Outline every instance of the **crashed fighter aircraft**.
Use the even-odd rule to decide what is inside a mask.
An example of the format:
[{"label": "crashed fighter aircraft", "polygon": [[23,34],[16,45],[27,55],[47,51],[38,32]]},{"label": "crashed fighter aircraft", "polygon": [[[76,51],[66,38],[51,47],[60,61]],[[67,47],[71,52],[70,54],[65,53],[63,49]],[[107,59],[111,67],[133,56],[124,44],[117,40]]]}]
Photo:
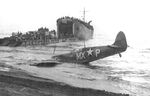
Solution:
[{"label": "crashed fighter aircraft", "polygon": [[117,35],[117,36],[114,43],[111,45],[103,46],[91,47],[87,47],[76,50],[71,51],[70,53],[58,55],[56,56],[51,57],[57,61],[57,62],[62,63],[66,62],[69,63],[77,63],[84,64],[100,59],[116,54],[120,54],[119,55],[121,58],[121,54],[119,53],[126,51],[127,47],[127,43],[125,35],[123,32],[119,32]]}]

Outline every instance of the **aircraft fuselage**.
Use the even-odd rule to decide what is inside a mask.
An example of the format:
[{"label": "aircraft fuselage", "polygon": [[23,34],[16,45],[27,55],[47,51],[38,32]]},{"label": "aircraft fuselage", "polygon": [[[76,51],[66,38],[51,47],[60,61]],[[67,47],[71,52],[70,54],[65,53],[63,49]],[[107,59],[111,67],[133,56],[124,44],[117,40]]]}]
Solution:
[{"label": "aircraft fuselage", "polygon": [[120,48],[113,48],[109,46],[101,46],[99,47],[91,47],[79,49],[78,51],[74,51],[70,53],[61,55],[58,56],[57,59],[59,62],[65,62],[80,63],[85,63],[94,61],[99,59],[104,58],[108,56],[114,55],[115,54],[120,53],[124,51],[125,51],[125,49],[123,50]]},{"label": "aircraft fuselage", "polygon": [[119,32],[114,43],[115,44],[105,46],[91,47],[82,48],[77,50],[71,51],[70,53],[59,55],[52,57],[55,58],[58,62],[62,62],[77,63],[87,63],[103,58],[116,54],[120,54],[119,55],[121,58],[121,54],[119,53],[126,51],[127,47],[126,37],[125,36],[123,32]]}]

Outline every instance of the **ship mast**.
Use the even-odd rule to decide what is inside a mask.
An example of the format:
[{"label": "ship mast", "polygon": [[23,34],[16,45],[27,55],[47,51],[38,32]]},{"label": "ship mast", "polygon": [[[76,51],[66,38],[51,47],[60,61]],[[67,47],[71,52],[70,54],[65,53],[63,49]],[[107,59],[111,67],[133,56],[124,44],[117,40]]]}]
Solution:
[{"label": "ship mast", "polygon": [[83,10],[83,21],[85,21],[85,16],[86,12],[89,12],[85,10],[85,7]]},{"label": "ship mast", "polygon": [[[85,10],[85,7],[83,10],[83,20],[85,23],[85,16],[86,12],[89,12]],[[86,47],[85,40],[84,41],[84,49]]]}]

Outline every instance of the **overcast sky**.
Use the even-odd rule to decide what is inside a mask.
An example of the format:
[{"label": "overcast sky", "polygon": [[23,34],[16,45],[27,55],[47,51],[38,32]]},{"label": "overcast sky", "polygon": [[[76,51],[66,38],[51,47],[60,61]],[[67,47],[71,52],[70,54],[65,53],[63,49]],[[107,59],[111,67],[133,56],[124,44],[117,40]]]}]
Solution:
[{"label": "overcast sky", "polygon": [[10,34],[11,32],[15,32],[19,31],[26,32],[32,30],[36,30],[40,27],[47,27],[51,30],[56,28],[56,19],[63,16],[71,16],[79,18],[82,18],[82,11],[85,7],[87,11],[86,16],[86,21],[92,20],[92,26],[93,24],[95,30],[94,34],[106,34],[114,38],[118,31],[124,31],[126,35],[129,42],[129,43],[139,45],[143,44],[143,43],[148,45],[148,42],[150,42],[150,36],[149,38],[150,30],[150,1],[148,0],[0,0],[0,35],[5,34]]}]

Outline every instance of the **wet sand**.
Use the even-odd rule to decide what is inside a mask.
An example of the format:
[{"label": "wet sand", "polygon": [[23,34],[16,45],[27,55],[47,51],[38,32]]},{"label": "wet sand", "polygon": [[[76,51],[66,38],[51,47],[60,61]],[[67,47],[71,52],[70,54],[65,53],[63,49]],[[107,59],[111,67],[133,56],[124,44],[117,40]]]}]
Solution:
[{"label": "wet sand", "polygon": [[15,68],[11,66],[1,64],[0,67],[5,69],[0,71],[0,96],[130,96],[126,94],[115,93],[109,92],[102,90],[97,90],[86,88],[82,88],[76,87],[63,83],[48,79],[36,77],[20,69]]}]

